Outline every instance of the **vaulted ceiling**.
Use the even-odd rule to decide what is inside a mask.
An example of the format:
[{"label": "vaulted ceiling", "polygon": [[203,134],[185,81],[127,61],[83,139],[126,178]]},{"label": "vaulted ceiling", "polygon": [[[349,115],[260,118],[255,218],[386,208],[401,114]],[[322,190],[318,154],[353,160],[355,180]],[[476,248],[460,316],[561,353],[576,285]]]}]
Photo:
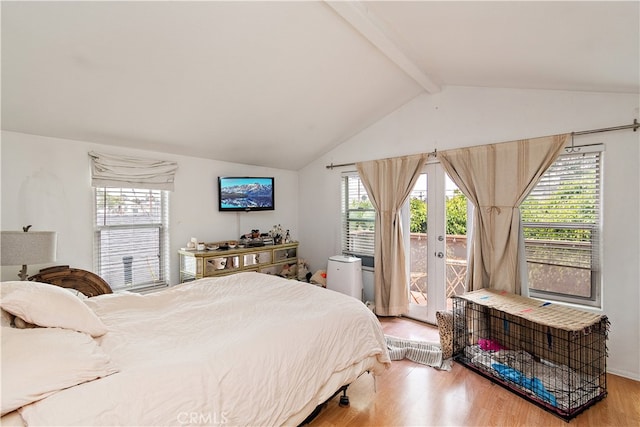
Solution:
[{"label": "vaulted ceiling", "polygon": [[318,1],[280,2],[271,1],[75,2],[2,2],[2,130],[133,147],[241,163],[296,170],[419,95],[437,93],[448,85],[609,92],[640,93],[640,13],[638,1],[443,2],[431,1],[330,2]]}]

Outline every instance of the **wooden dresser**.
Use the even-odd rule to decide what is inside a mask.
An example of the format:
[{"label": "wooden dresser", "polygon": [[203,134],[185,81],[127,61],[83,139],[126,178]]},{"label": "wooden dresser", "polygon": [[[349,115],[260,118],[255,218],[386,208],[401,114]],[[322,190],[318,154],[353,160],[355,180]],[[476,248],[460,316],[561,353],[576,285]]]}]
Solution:
[{"label": "wooden dresser", "polygon": [[291,271],[293,276],[297,267],[297,254],[298,242],[284,244],[228,249],[205,250],[201,251],[191,250],[179,250],[180,264],[180,282],[185,282],[205,277],[233,274],[244,271],[254,271],[271,274],[286,275],[287,270]]}]

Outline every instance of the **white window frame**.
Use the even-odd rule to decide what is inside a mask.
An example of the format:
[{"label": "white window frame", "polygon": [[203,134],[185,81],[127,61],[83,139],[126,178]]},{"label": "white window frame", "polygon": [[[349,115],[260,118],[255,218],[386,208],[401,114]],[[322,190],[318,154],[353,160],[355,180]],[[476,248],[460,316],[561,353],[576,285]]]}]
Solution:
[{"label": "white window frame", "polygon": [[[94,187],[94,216],[93,220],[94,228],[94,267],[96,272],[107,281],[114,290],[124,290],[142,292],[168,286],[170,274],[169,267],[169,191],[138,188],[118,188]],[[104,202],[98,199],[105,196],[105,191],[112,193],[119,192],[139,192],[145,195],[150,193],[161,197],[156,207],[161,210],[156,218],[146,222],[140,221],[129,223],[125,221],[119,221],[115,224],[110,224],[109,218],[118,214],[112,210],[98,208]],[[139,233],[151,229],[157,229],[158,247],[157,259],[150,264],[148,256],[141,258],[144,248],[138,249],[134,246],[140,242],[134,236]],[[106,233],[131,230],[131,248],[116,246],[109,248],[108,244],[102,244],[102,237]],[[124,258],[122,266],[114,262],[107,262],[109,250],[119,251],[119,258],[122,249],[132,257],[131,264],[127,267]]]},{"label": "white window frame", "polygon": [[[357,257],[362,259],[362,265],[365,267],[374,267],[374,243],[375,221],[375,209],[351,208],[350,205],[354,200],[370,200],[365,188],[357,172],[358,171],[342,172],[341,181],[341,250],[343,254]],[[353,233],[351,229],[351,224],[356,223],[365,223],[372,228],[366,231],[367,236],[363,239],[358,239]],[[355,214],[360,218],[352,218]],[[363,215],[368,217],[362,218]]]},{"label": "white window frame", "polygon": [[[579,218],[570,218],[563,220],[554,220],[550,216],[548,220],[539,222],[527,221],[532,218],[530,209],[527,213],[526,200],[521,207],[523,233],[525,237],[525,250],[527,254],[527,263],[529,268],[535,263],[566,271],[589,270],[590,289],[589,296],[555,292],[534,288],[535,284],[528,282],[531,278],[531,270],[527,281],[527,290],[530,297],[592,307],[601,307],[602,283],[601,255],[602,251],[602,206],[603,194],[602,176],[604,152],[604,145],[599,145],[578,147],[579,151],[561,154],[547,171],[528,197],[535,197],[534,194],[548,194],[553,187],[553,183],[560,183],[568,179],[559,174],[568,172],[570,167],[574,168],[568,180],[591,177],[590,181],[592,196],[595,201],[594,208],[590,214],[586,213]],[[527,238],[527,231],[537,229],[551,230],[548,233],[560,233],[572,230],[584,230],[585,234],[590,236],[590,242],[553,240],[553,234],[548,240]],[[575,173],[575,169],[580,157],[586,159],[583,168],[591,175]],[[546,261],[537,251],[547,250],[549,254]],[[593,170],[587,167],[586,162],[592,162]],[[561,206],[560,202],[553,206]]]}]

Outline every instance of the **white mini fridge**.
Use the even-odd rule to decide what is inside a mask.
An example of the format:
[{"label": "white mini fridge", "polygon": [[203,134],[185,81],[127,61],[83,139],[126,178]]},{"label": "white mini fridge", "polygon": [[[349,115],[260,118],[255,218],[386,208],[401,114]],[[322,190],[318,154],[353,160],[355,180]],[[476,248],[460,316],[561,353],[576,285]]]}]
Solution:
[{"label": "white mini fridge", "polygon": [[326,284],[327,288],[353,297],[361,301],[363,296],[362,266],[360,258],[338,255],[329,258],[327,272]]}]

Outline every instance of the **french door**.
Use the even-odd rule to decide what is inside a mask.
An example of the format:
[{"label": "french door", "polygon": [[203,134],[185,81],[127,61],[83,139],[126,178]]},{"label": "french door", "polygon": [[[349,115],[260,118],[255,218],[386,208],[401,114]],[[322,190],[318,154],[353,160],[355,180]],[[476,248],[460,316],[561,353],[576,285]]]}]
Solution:
[{"label": "french door", "polygon": [[410,300],[408,317],[431,323],[436,323],[435,311],[447,309],[451,304],[451,296],[464,292],[464,286],[466,274],[466,229],[468,205],[466,199],[448,177],[439,162],[426,164],[411,194],[410,199],[403,211],[403,224],[410,224],[404,234],[407,257],[408,296]]}]

